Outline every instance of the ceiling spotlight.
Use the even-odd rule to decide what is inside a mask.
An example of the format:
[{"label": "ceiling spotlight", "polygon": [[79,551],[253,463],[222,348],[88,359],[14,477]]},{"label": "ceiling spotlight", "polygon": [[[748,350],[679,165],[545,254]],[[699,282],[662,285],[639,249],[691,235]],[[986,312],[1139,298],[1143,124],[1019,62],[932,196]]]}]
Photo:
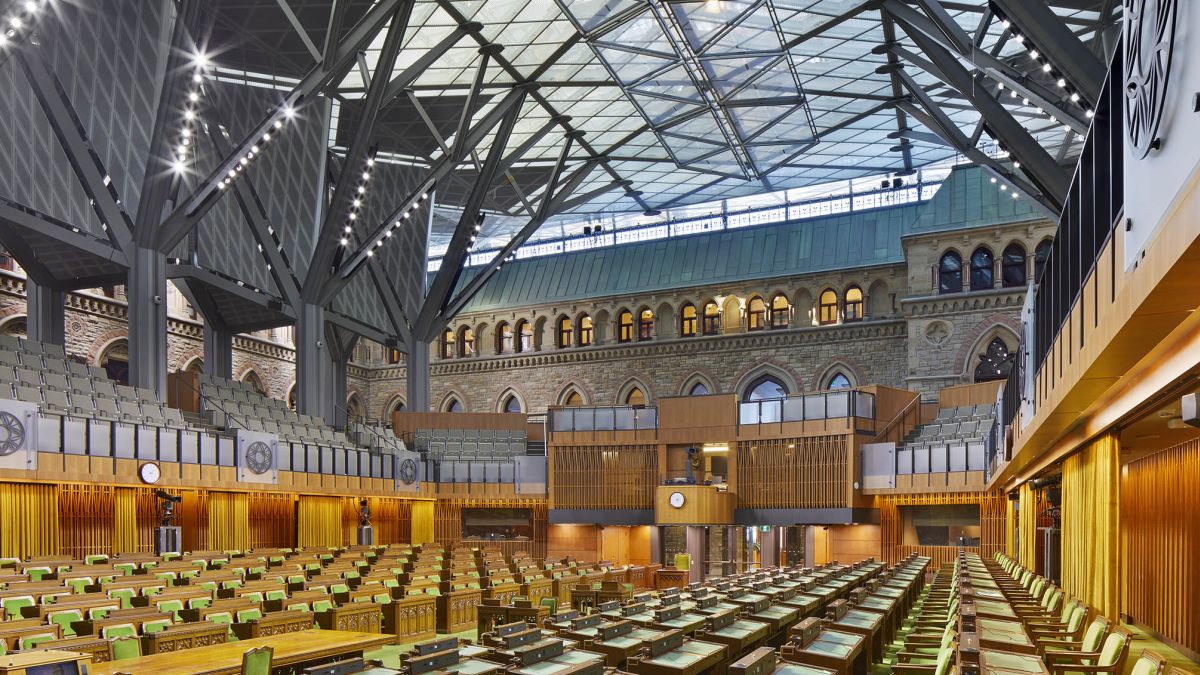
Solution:
[{"label": "ceiling spotlight", "polygon": [[389,238],[393,235],[392,234],[391,230],[388,230],[384,235],[385,238]]},{"label": "ceiling spotlight", "polygon": [[366,251],[366,255],[369,257],[371,257],[374,255],[374,251],[370,249]]},{"label": "ceiling spotlight", "polygon": [[361,206],[361,200],[357,199],[352,200],[352,203],[353,207],[357,208]]},{"label": "ceiling spotlight", "polygon": [[1018,194],[1014,191],[1015,192],[1011,193],[1011,197],[1014,199],[1016,199],[1018,198]]},{"label": "ceiling spotlight", "polygon": [[1005,19],[1003,20],[1002,20],[1001,24],[1004,29],[1008,29],[1011,25],[1009,20]]},{"label": "ceiling spotlight", "polygon": [[1035,49],[1029,52],[1030,58],[1037,60],[1039,56],[1039,52]]},{"label": "ceiling spotlight", "polygon": [[192,77],[192,81],[195,83],[199,83],[202,82],[202,75],[199,73],[195,73]]},{"label": "ceiling spotlight", "polygon": [[357,216],[357,214],[353,212],[352,212],[348,214],[349,219],[351,220],[355,220]]},{"label": "ceiling spotlight", "polygon": [[286,118],[291,119],[295,116],[295,110],[290,104],[284,108],[284,113]]},{"label": "ceiling spotlight", "polygon": [[283,122],[279,120],[274,121],[274,126],[277,130],[278,129],[282,128],[283,124]]},{"label": "ceiling spotlight", "polygon": [[1023,104],[1027,106],[1028,106],[1030,102],[1028,98],[1024,98],[1023,100]]},{"label": "ceiling spotlight", "polygon": [[38,7],[37,3],[32,0],[27,0],[24,5],[27,12],[33,13],[37,11]]},{"label": "ceiling spotlight", "polygon": [[180,144],[182,145],[177,146],[177,152],[180,154],[185,154],[187,149],[186,145]]},{"label": "ceiling spotlight", "polygon": [[1001,83],[998,83],[998,89],[999,91],[1003,91],[1005,87],[1005,86],[1003,82],[999,82]]},{"label": "ceiling spotlight", "polygon": [[1091,118],[1094,116],[1094,111],[1090,109],[1085,112],[1086,117]]},{"label": "ceiling spotlight", "polygon": [[243,157],[239,161],[242,166],[246,166],[249,162],[250,161]]},{"label": "ceiling spotlight", "polygon": [[1079,94],[1074,92],[1070,95],[1070,100],[1073,102],[1078,102],[1080,98]]},{"label": "ceiling spotlight", "polygon": [[407,219],[409,216],[409,211],[408,213],[407,211],[402,214],[402,218]]},{"label": "ceiling spotlight", "polygon": [[209,60],[206,54],[202,52],[197,52],[193,54],[193,64],[198,68],[205,68],[209,65]]},{"label": "ceiling spotlight", "polygon": [[197,102],[199,99],[199,94],[193,91],[189,93],[188,97],[189,101],[193,102]]},{"label": "ceiling spotlight", "polygon": [[235,171],[231,169],[231,170],[228,171],[228,175],[230,179],[231,178],[235,176]]},{"label": "ceiling spotlight", "polygon": [[361,194],[365,193],[366,189],[365,186],[360,185],[357,189],[357,193]]},{"label": "ceiling spotlight", "polygon": [[1061,88],[1065,88],[1067,84],[1066,80],[1064,78],[1060,78],[1057,82],[1057,86]]},{"label": "ceiling spotlight", "polygon": [[997,183],[997,178],[993,177],[989,181],[993,184]]},{"label": "ceiling spotlight", "polygon": [[269,132],[263,134],[262,139],[263,142],[268,142],[271,140],[271,136]]},{"label": "ceiling spotlight", "polygon": [[1023,43],[1024,41],[1024,36],[1023,36],[1019,34],[1015,34],[1014,36],[1014,40],[1019,43]]},{"label": "ceiling spotlight", "polygon": [[191,130],[186,127],[182,129],[181,134],[182,137],[186,138],[190,137],[191,133],[192,133]]},{"label": "ceiling spotlight", "polygon": [[9,19],[9,25],[14,29],[20,29],[22,26],[22,20],[18,17],[14,16]]},{"label": "ceiling spotlight", "polygon": [[348,239],[344,237],[340,239],[340,244],[343,246],[347,246],[349,242],[348,243]]},{"label": "ceiling spotlight", "polygon": [[370,173],[365,171],[361,174],[361,178],[365,181],[370,179]]},{"label": "ceiling spotlight", "polygon": [[375,162],[374,158],[367,157],[366,164],[368,166],[373,166]]},{"label": "ceiling spotlight", "polygon": [[1019,161],[1015,162],[1014,163],[1014,168],[1015,168],[1019,169],[1021,165]]},{"label": "ceiling spotlight", "polygon": [[186,166],[182,160],[177,160],[172,164],[172,168],[176,174],[181,174],[185,172]]},{"label": "ceiling spotlight", "polygon": [[1003,191],[1007,191],[1007,185],[1001,183],[1000,188]]},{"label": "ceiling spotlight", "polygon": [[186,110],[184,115],[185,119],[190,121],[195,119],[195,115],[194,111],[190,110]]},{"label": "ceiling spotlight", "polygon": [[229,185],[226,181],[219,181],[218,184],[218,189],[223,190]]},{"label": "ceiling spotlight", "polygon": [[427,193],[422,193],[420,196],[420,200],[423,200],[427,198]]},{"label": "ceiling spotlight", "polygon": [[1043,72],[1049,72],[1053,69],[1052,68],[1051,64],[1048,62],[1044,64],[1042,68]]}]

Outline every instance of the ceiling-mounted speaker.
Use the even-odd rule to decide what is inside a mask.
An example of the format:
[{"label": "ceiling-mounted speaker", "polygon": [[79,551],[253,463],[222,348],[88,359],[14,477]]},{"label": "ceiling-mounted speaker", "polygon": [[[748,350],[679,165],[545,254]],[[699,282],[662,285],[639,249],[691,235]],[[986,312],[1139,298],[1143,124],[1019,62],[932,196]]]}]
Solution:
[{"label": "ceiling-mounted speaker", "polygon": [[1200,427],[1200,392],[1193,392],[1182,397],[1181,406],[1181,416],[1184,423],[1194,427]]}]

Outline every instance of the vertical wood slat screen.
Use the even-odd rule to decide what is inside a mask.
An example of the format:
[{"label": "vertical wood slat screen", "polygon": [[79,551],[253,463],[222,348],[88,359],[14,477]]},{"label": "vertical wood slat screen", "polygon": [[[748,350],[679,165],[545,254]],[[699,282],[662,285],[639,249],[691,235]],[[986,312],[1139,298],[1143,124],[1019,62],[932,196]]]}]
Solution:
[{"label": "vertical wood slat screen", "polygon": [[940,505],[978,505],[980,510],[980,547],[964,547],[969,551],[977,553],[986,559],[990,559],[1005,547],[1007,498],[1003,494],[989,493],[940,493],[936,494],[908,494],[876,497],[876,505],[880,512],[881,557],[887,562],[894,564],[913,552],[931,558],[931,565],[937,566],[954,560],[960,547],[954,546],[917,546],[904,544],[900,511],[901,506]]},{"label": "vertical wood slat screen", "polygon": [[300,548],[342,546],[342,498],[318,496],[300,495],[299,500],[297,522],[297,543]]},{"label": "vertical wood slat screen", "polygon": [[556,508],[604,509],[609,508],[636,509],[650,509],[654,507],[654,491],[659,481],[657,445],[615,445],[611,446],[551,446],[548,451],[554,454],[549,465],[553,467],[553,491],[551,500]]},{"label": "vertical wood slat screen", "polygon": [[1194,652],[1200,652],[1200,518],[1195,517],[1200,510],[1200,440],[1194,440],[1126,464],[1121,482],[1120,511],[1123,566],[1122,613]]},{"label": "vertical wood slat screen", "polygon": [[1011,499],[1006,498],[1005,535],[1005,546],[1004,551],[1007,556],[1012,557],[1016,556],[1017,552],[1017,528],[1016,501]]},{"label": "vertical wood slat screen", "polygon": [[[409,501],[400,499],[368,497],[371,514],[371,522],[375,537],[375,544],[382,545],[397,543],[409,543],[410,524]],[[343,545],[357,545],[357,535],[360,522],[360,497],[342,497],[342,537]]]},{"label": "vertical wood slat screen", "polygon": [[259,492],[249,493],[247,511],[249,544],[250,548],[287,548],[294,547],[296,534],[295,515],[296,496],[292,494]]},{"label": "vertical wood slat screen", "polygon": [[59,521],[59,498],[57,485],[0,483],[0,557],[23,557],[57,554],[59,547],[59,528],[53,525]]},{"label": "vertical wood slat screen", "polygon": [[737,442],[735,490],[740,508],[823,508],[847,506],[849,488],[847,470],[847,435],[831,435],[767,440],[741,441]]},{"label": "vertical wood slat screen", "polygon": [[1039,570],[1039,565],[1037,553],[1037,525],[1040,502],[1039,496],[1032,488],[1027,481],[1019,487],[1017,539],[1018,559],[1022,566],[1035,572]]},{"label": "vertical wood slat screen", "polygon": [[218,492],[209,492],[207,539],[207,548],[213,550],[245,550],[250,546],[249,530],[248,493]]},{"label": "vertical wood slat screen", "polygon": [[114,504],[112,529],[113,533],[113,553],[130,553],[138,551],[138,489],[122,488],[114,488]]},{"label": "vertical wood slat screen", "polygon": [[114,487],[106,485],[66,483],[58,486],[59,519],[58,524],[60,543],[58,552],[77,559],[90,554],[116,554],[117,536],[115,518],[116,499]]}]

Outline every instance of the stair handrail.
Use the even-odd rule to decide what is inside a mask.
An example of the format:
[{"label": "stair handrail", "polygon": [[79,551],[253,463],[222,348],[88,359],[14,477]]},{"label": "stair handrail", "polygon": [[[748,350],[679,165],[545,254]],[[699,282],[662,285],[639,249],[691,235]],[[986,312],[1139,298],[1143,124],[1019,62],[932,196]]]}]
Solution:
[{"label": "stair handrail", "polygon": [[[888,422],[878,434],[872,439],[872,443],[885,442],[885,437],[889,435],[903,420],[909,416],[915,408],[918,412],[918,423],[921,398],[920,394],[915,394],[908,404]],[[904,437],[902,433],[898,438],[897,442]]]}]

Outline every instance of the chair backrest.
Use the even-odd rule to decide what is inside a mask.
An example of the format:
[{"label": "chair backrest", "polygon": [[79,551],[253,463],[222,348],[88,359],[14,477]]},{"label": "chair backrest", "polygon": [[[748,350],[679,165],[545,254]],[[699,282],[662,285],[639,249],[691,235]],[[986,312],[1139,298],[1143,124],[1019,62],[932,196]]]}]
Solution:
[{"label": "chair backrest", "polygon": [[1108,631],[1108,620],[1101,616],[1096,616],[1089,625],[1084,634],[1081,644],[1081,650],[1087,652],[1093,652],[1098,651],[1104,638]]},{"label": "chair backrest", "polygon": [[1132,633],[1123,627],[1115,627],[1105,639],[1098,660],[1098,666],[1118,666],[1118,671],[1127,654],[1129,643],[1132,638]]},{"label": "chair backrest", "polygon": [[243,675],[270,675],[272,666],[273,656],[273,647],[269,646],[265,646],[258,648],[247,651],[243,654],[242,667],[241,671]]},{"label": "chair backrest", "polygon": [[139,658],[141,654],[140,640],[136,637],[130,636],[112,640],[109,645],[110,659],[114,661]]},{"label": "chair backrest", "polygon": [[946,675],[949,669],[951,660],[955,652],[955,647],[952,643],[950,646],[940,648],[934,671],[934,675]]},{"label": "chair backrest", "polygon": [[1144,650],[1142,654],[1134,663],[1131,669],[1130,675],[1160,675],[1165,665],[1165,658],[1155,652],[1148,650]]},{"label": "chair backrest", "polygon": [[1076,603],[1066,623],[1068,631],[1074,634],[1080,629],[1087,613],[1087,607],[1080,603]]}]

